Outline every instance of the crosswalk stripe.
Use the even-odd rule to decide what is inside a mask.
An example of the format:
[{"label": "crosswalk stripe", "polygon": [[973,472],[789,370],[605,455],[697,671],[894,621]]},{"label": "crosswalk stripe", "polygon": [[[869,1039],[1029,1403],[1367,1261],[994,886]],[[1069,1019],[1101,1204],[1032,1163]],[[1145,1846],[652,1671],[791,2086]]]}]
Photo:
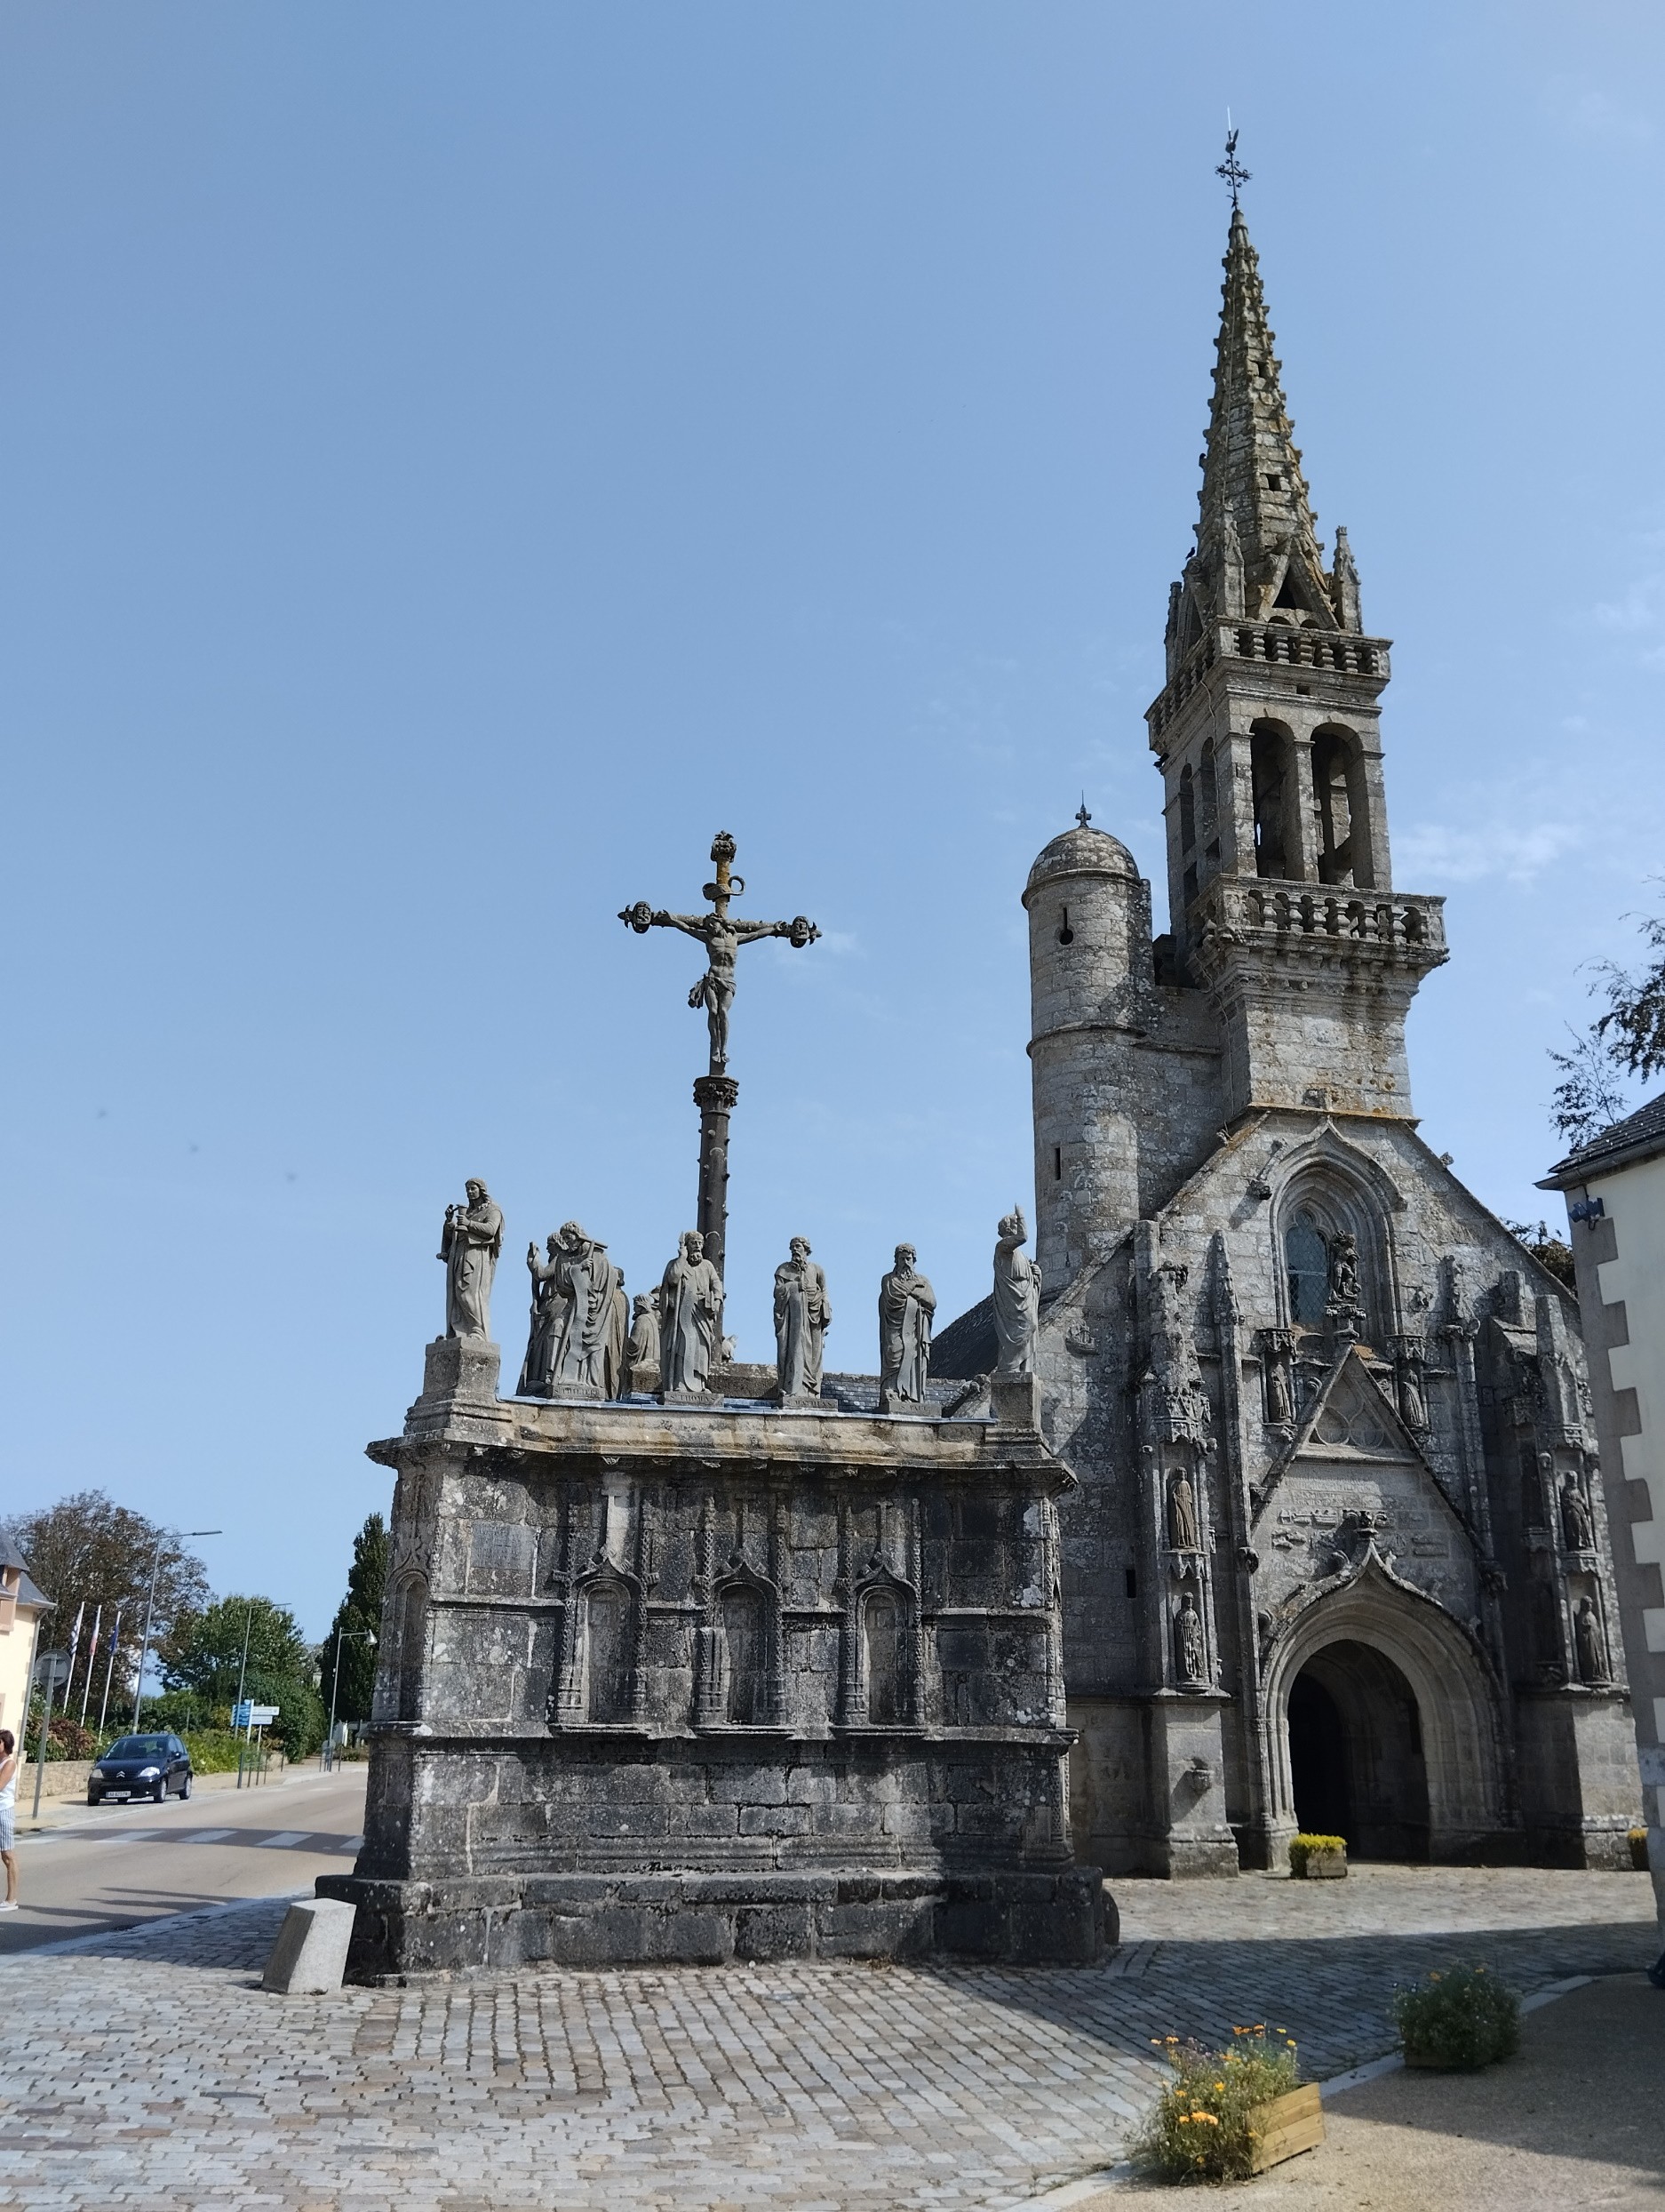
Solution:
[{"label": "crosswalk stripe", "polygon": [[262,1839],[259,1848],[291,1848],[304,1841],[307,1841],[310,1832],[280,1832]]},{"label": "crosswalk stripe", "polygon": [[222,1841],[236,1833],[235,1830],[228,1828],[211,1828],[207,1829],[195,1829],[181,1832],[178,1840],[183,1842],[195,1843],[211,1843]]}]

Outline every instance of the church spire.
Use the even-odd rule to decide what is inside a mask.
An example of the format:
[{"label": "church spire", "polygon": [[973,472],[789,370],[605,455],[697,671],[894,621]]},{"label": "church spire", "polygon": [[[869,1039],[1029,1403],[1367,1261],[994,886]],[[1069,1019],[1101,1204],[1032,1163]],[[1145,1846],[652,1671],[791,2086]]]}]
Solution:
[{"label": "church spire", "polygon": [[1327,572],[1282,389],[1256,256],[1241,209],[1234,204],[1231,223],[1196,550],[1175,597],[1169,654],[1182,659],[1191,642],[1218,619],[1285,620],[1295,627],[1359,632],[1358,579],[1340,531],[1334,572]]}]

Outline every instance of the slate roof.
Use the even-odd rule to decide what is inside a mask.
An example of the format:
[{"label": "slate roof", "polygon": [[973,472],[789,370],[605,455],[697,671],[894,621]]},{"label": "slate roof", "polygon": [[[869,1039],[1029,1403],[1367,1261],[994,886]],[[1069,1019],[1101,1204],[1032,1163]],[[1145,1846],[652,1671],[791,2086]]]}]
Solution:
[{"label": "slate roof", "polygon": [[1665,1151],[1665,1092],[1626,1118],[1612,1125],[1559,1162],[1536,1186],[1548,1189],[1562,1189],[1621,1165],[1634,1164]]},{"label": "slate roof", "polygon": [[51,1609],[54,1602],[39,1589],[29,1576],[26,1559],[10,1528],[0,1522],[0,1566],[20,1569],[18,1598],[20,1603]]}]

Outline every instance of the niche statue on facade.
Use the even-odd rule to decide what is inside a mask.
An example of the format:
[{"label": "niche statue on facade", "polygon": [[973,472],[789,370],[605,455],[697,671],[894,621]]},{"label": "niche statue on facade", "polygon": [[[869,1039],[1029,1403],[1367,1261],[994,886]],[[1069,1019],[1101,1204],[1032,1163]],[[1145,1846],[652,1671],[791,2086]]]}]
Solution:
[{"label": "niche statue on facade", "polygon": [[1414,1433],[1426,1433],[1429,1425],[1423,1374],[1422,1341],[1416,1338],[1402,1338],[1395,1341],[1396,1368],[1396,1388],[1399,1415],[1407,1428]]},{"label": "niche statue on facade", "polygon": [[467,1179],[465,1202],[446,1207],[439,1257],[448,1271],[446,1334],[450,1338],[490,1338],[490,1299],[497,1261],[502,1250],[503,1213],[491,1200],[482,1179]]},{"label": "niche statue on facade", "polygon": [[1022,1207],[1017,1207],[1000,1222],[993,1261],[992,1313],[999,1349],[996,1373],[1003,1377],[1030,1374],[1033,1370],[1033,1354],[1038,1328],[1041,1276],[1038,1264],[1021,1250],[1028,1234]]},{"label": "niche statue on facade", "polygon": [[1167,1440],[1202,1439],[1208,1422],[1208,1407],[1189,1314],[1183,1294],[1189,1279],[1189,1269],[1184,1264],[1167,1260],[1151,1267],[1148,1282],[1150,1325],[1148,1382],[1154,1385],[1159,1434]]},{"label": "niche statue on facade", "polygon": [[1565,1546],[1572,1551],[1590,1551],[1595,1547],[1595,1534],[1590,1507],[1575,1474],[1570,1472],[1565,1477],[1560,1497],[1560,1510]]},{"label": "niche statue on facade", "polygon": [[724,1286],[713,1264],[704,1257],[704,1240],[697,1231],[689,1231],[680,1237],[678,1252],[666,1266],[660,1287],[661,1394],[706,1394],[720,1340]]},{"label": "niche statue on facade", "polygon": [[1171,1547],[1176,1551],[1196,1552],[1201,1549],[1195,1491],[1186,1474],[1183,1470],[1175,1472],[1169,1482],[1167,1496],[1168,1532]]},{"label": "niche statue on facade", "polygon": [[1293,1429],[1296,1417],[1296,1402],[1292,1365],[1293,1353],[1293,1333],[1284,1330],[1267,1330],[1261,1332],[1263,1368],[1266,1417],[1268,1424],[1276,1428]]},{"label": "niche statue on facade", "polygon": [[880,1279],[879,1301],[880,1393],[880,1411],[893,1410],[896,1405],[922,1405],[925,1401],[936,1296],[930,1282],[917,1272],[915,1248],[905,1242],[896,1247],[894,1269]]},{"label": "niche statue on facade", "polygon": [[1329,1274],[1326,1320],[1334,1334],[1342,1337],[1357,1337],[1362,1322],[1357,1241],[1352,1233],[1340,1231],[1329,1240]]},{"label": "niche statue on facade", "polygon": [[777,1338],[778,1393],[783,1401],[820,1398],[825,1338],[832,1319],[824,1270],[811,1259],[809,1240],[798,1235],[790,1241],[790,1258],[777,1269],[774,1281],[774,1321]]},{"label": "niche statue on facade", "polygon": [[1574,1644],[1580,1677],[1588,1685],[1605,1683],[1609,1680],[1609,1669],[1601,1624],[1591,1598],[1587,1594],[1581,1599],[1573,1620]]},{"label": "niche statue on facade", "polygon": [[1188,1589],[1174,1620],[1174,1641],[1176,1675],[1181,1683],[1190,1686],[1199,1685],[1205,1681],[1205,1664],[1201,1617]]}]

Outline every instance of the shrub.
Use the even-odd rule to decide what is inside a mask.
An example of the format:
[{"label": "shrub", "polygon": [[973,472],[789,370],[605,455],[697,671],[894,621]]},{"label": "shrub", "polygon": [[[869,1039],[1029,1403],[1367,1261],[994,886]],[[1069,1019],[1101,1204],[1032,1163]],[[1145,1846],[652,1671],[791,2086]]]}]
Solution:
[{"label": "shrub", "polygon": [[1234,2047],[1221,2054],[1171,2036],[1157,2043],[1175,2073],[1133,2146],[1137,2163],[1172,2180],[1239,2179],[1248,2176],[1258,2134],[1252,2123],[1256,2109],[1301,2086],[1295,2040],[1280,2029],[1274,2043],[1263,2024],[1233,2030]]},{"label": "shrub", "polygon": [[194,1770],[199,1774],[234,1771],[237,1767],[240,1752],[253,1748],[240,1733],[227,1729],[204,1729],[186,1733],[183,1737],[191,1756]]},{"label": "shrub", "polygon": [[1407,2060],[1454,2070],[1474,2070],[1515,2053],[1520,2040],[1520,2008],[1518,1994],[1482,1967],[1462,1966],[1430,1972],[1424,1981],[1397,1992],[1392,2008]]},{"label": "shrub", "polygon": [[1333,1854],[1345,1857],[1346,1844],[1343,1837],[1308,1833],[1301,1833],[1293,1838],[1287,1849],[1292,1876],[1299,1878],[1304,1874],[1309,1857],[1316,1854]]}]

